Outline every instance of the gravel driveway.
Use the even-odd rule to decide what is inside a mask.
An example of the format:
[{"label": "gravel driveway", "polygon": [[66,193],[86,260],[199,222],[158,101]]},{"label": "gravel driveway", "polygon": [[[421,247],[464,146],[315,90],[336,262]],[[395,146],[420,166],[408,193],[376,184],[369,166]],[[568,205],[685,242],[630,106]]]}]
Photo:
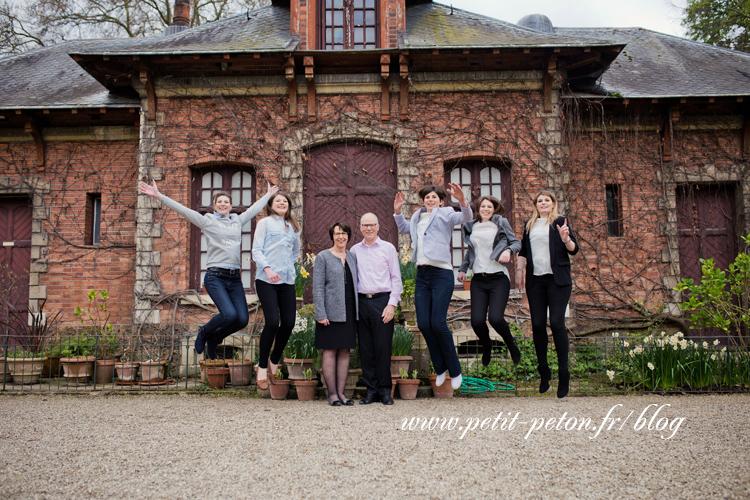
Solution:
[{"label": "gravel driveway", "polygon": [[[0,499],[55,498],[95,499],[104,498],[169,499],[260,498],[548,498],[552,499],[651,498],[675,499],[750,498],[750,395],[568,397],[562,400],[550,397],[470,398],[397,400],[395,406],[330,407],[324,402],[273,401],[251,397],[152,394],[148,395],[54,395],[0,396]],[[433,429],[412,429],[419,419],[432,419]]]}]

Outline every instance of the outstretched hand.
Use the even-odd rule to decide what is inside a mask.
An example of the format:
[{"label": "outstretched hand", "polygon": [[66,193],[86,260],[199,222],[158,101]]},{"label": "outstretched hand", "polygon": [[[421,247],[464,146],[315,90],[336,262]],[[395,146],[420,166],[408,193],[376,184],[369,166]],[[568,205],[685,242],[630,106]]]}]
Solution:
[{"label": "outstretched hand", "polygon": [[463,190],[459,184],[454,182],[451,182],[446,190],[447,193],[452,196],[458,201],[460,205],[464,207],[468,206],[465,197]]},{"label": "outstretched hand", "polygon": [[142,181],[139,182],[139,192],[147,195],[156,199],[161,200],[163,196],[158,189],[156,184],[154,180],[152,180],[152,184],[150,185]]},{"label": "outstretched hand", "polygon": [[267,182],[267,195],[272,196],[278,192],[279,191],[279,187],[277,185],[273,185],[272,186],[270,182]]},{"label": "outstretched hand", "polygon": [[560,236],[564,244],[567,244],[570,240],[570,232],[569,228],[567,224],[567,218],[565,218],[564,223],[562,226],[556,225],[557,228]]},{"label": "outstretched hand", "polygon": [[401,214],[404,203],[405,198],[405,194],[401,192],[398,192],[395,197],[394,204],[394,213],[397,214]]}]

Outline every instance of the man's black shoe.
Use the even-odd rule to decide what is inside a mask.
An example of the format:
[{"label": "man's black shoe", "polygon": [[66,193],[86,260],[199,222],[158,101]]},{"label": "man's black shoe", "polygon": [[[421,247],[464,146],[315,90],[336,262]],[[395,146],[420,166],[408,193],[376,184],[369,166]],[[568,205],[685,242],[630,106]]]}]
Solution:
[{"label": "man's black shoe", "polygon": [[375,402],[379,402],[381,398],[378,394],[374,393],[368,393],[365,398],[359,401],[359,404],[368,405],[366,404],[371,404]]}]

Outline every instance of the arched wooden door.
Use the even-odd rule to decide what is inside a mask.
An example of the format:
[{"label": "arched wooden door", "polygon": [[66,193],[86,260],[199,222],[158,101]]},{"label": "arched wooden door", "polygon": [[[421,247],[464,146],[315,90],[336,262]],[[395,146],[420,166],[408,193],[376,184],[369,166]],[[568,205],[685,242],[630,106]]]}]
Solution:
[{"label": "arched wooden door", "polygon": [[332,224],[338,221],[351,225],[352,237],[349,246],[363,239],[359,227],[359,219],[364,213],[371,212],[377,215],[380,226],[379,237],[397,246],[398,237],[396,225],[392,215],[394,198],[396,191],[396,164],[394,152],[391,148],[369,143],[348,142],[329,144],[311,149],[304,170],[304,251],[317,253],[332,246],[328,231]]}]

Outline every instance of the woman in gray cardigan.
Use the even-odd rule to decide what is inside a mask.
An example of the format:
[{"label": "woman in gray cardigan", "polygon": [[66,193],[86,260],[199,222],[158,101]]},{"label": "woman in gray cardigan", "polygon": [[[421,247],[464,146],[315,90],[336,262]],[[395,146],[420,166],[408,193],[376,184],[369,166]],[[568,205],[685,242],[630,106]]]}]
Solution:
[{"label": "woman in gray cardigan", "polygon": [[313,278],[313,294],[316,321],[315,347],[322,350],[322,368],[328,390],[328,401],[331,406],[353,405],[353,401],[347,398],[344,392],[349,366],[350,350],[356,348],[356,322],[358,315],[356,256],[345,249],[351,237],[351,229],[347,224],[336,222],[329,230],[330,237],[334,244],[332,248],[319,252],[314,263]]},{"label": "woman in gray cardigan", "polygon": [[507,219],[503,217],[504,207],[497,198],[490,196],[481,196],[475,204],[476,218],[462,225],[462,236],[468,247],[456,278],[463,283],[468,269],[472,269],[474,273],[470,288],[471,308],[471,325],[483,347],[482,364],[487,367],[491,361],[492,343],[487,325],[487,320],[502,338],[515,365],[519,363],[521,355],[505,319],[504,314],[510,291],[510,284],[508,266],[512,254],[516,254],[520,251],[521,243],[515,235]]}]

